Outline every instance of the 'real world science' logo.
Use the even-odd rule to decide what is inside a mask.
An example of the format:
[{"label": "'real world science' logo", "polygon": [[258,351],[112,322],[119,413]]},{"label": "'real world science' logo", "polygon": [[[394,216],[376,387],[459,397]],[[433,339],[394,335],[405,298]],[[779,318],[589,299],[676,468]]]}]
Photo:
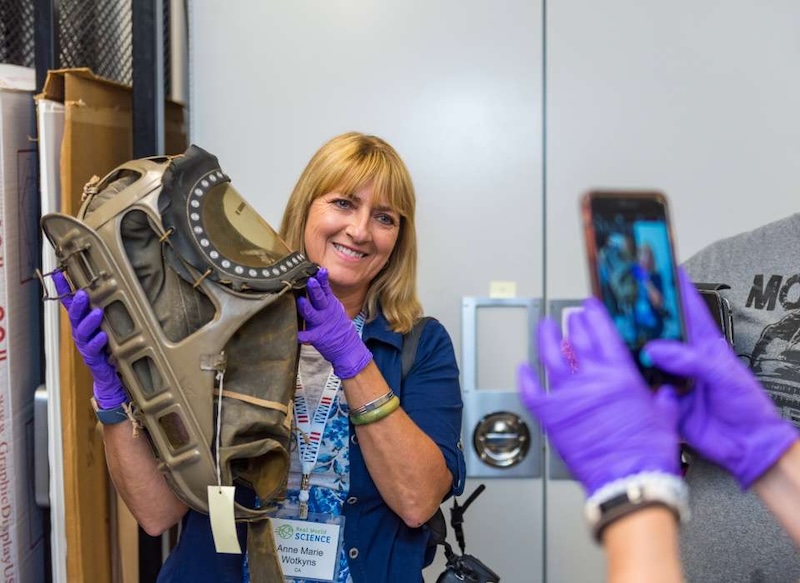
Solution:
[{"label": "'real world science' logo", "polygon": [[288,524],[284,524],[277,528],[277,533],[282,539],[287,540],[293,538],[294,530],[292,526]]}]

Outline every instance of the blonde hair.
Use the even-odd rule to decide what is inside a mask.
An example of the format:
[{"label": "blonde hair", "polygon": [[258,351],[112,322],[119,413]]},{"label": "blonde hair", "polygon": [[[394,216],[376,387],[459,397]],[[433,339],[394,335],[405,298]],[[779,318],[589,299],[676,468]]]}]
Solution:
[{"label": "blonde hair", "polygon": [[310,206],[317,198],[331,192],[353,193],[372,183],[375,196],[385,197],[389,206],[401,216],[397,241],[386,265],[370,284],[364,304],[367,321],[373,320],[381,309],[393,331],[404,333],[409,331],[422,312],[416,288],[417,247],[415,225],[415,192],[408,169],[394,148],[378,137],[354,132],[350,132],[332,138],[315,153],[302,173],[288,201],[281,224],[280,235],[289,247],[305,254],[304,234]]}]

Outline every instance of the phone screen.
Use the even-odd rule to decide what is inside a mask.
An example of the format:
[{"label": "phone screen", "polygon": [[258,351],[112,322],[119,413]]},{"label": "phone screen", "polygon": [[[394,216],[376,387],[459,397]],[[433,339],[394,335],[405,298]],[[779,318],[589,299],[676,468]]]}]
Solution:
[{"label": "phone screen", "polygon": [[665,198],[659,193],[627,193],[591,192],[583,201],[587,243],[594,294],[602,300],[613,320],[620,335],[630,348],[639,367],[648,382],[655,387],[666,382],[674,383],[678,380],[654,368],[641,351],[645,344],[654,339],[684,340],[685,334],[677,283],[676,264]]}]

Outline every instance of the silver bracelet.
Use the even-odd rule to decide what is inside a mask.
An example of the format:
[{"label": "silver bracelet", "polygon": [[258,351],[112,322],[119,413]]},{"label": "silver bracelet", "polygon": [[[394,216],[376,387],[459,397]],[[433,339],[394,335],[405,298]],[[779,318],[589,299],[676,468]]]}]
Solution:
[{"label": "silver bracelet", "polygon": [[674,513],[679,522],[686,522],[689,518],[688,488],[680,477],[668,473],[652,471],[627,476],[609,483],[599,489],[586,501],[585,514],[596,541],[600,542],[605,527],[626,515],[644,508],[659,505],[665,506]]},{"label": "silver bracelet", "polygon": [[380,407],[389,401],[395,396],[391,388],[387,393],[349,412],[351,417],[360,415],[376,409]]}]

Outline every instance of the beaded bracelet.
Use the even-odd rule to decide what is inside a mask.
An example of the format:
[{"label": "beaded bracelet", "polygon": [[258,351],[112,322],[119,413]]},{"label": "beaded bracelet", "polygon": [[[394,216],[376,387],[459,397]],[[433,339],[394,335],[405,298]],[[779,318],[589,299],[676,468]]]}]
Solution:
[{"label": "beaded bracelet", "polygon": [[400,405],[400,401],[398,397],[393,395],[388,401],[368,412],[357,415],[351,414],[350,418],[352,423],[355,425],[364,425],[376,422],[386,417],[398,409]]},{"label": "beaded bracelet", "polygon": [[387,393],[370,401],[359,407],[351,411],[350,416],[358,416],[378,408],[383,405],[394,397],[394,392],[390,389]]}]

